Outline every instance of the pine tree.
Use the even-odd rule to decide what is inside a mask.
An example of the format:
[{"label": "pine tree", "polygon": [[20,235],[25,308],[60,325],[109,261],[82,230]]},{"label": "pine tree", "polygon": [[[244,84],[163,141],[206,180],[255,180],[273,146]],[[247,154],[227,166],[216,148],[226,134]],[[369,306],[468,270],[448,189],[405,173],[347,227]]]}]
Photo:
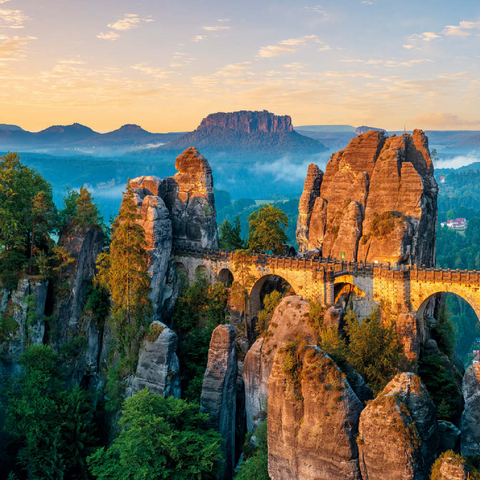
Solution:
[{"label": "pine tree", "polygon": [[220,226],[220,235],[219,240],[220,248],[227,250],[235,250],[242,249],[244,245],[243,239],[241,237],[241,230],[240,219],[238,215],[236,215],[233,226],[228,219],[224,220]]},{"label": "pine tree", "polygon": [[134,200],[132,187],[128,184],[119,213],[113,225],[113,232],[110,253],[99,256],[97,263],[99,270],[98,281],[104,280],[111,294],[112,302],[112,320],[115,330],[117,345],[123,358],[127,360],[129,368],[134,368],[134,356],[141,334],[142,327],[146,326],[151,315],[150,288],[150,277],[148,273],[145,233],[143,228],[138,222],[141,218]]},{"label": "pine tree", "polygon": [[74,216],[75,223],[79,225],[82,228],[87,228],[90,226],[97,226],[101,224],[102,219],[97,206],[94,202],[90,192],[86,188],[82,186],[80,189],[79,196],[75,199],[76,206],[76,210]]}]

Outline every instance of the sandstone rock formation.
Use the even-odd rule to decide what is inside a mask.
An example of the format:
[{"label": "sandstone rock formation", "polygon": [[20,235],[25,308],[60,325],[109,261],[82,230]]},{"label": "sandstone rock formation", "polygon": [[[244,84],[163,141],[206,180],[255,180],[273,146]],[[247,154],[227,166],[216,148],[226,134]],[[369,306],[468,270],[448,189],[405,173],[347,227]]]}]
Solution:
[{"label": "sandstone rock formation", "polygon": [[169,212],[160,196],[162,183],[158,177],[148,176],[144,176],[132,179],[130,183],[135,193],[135,201],[140,211],[142,218],[139,222],[145,230],[145,235],[149,257],[149,273],[151,277],[151,298],[153,310],[153,318],[162,320],[163,306],[165,295],[166,274],[172,249],[172,224]]},{"label": "sandstone rock formation", "polygon": [[177,347],[177,336],[174,331],[161,322],[155,321],[150,328],[156,334],[156,339],[145,340],[139,352],[138,362],[135,375],[129,382],[130,387],[127,393],[127,397],[132,395],[146,387],[153,393],[166,396],[173,396],[179,398],[181,393],[180,382],[180,372],[179,361],[176,353]]},{"label": "sandstone rock formation", "polygon": [[293,365],[289,362],[290,351],[280,350],[276,354],[272,371],[268,383],[269,394],[268,401],[268,431],[269,475],[274,480],[314,480],[361,479],[358,461],[358,448],[355,440],[358,430],[358,422],[363,405],[351,388],[345,376],[331,359],[316,347],[310,346],[303,352],[296,352],[299,356]]},{"label": "sandstone rock formation", "polygon": [[[332,155],[322,179],[321,174],[314,167],[310,167],[299,208],[299,219],[297,240],[302,251],[320,247],[324,257],[330,256],[353,261],[414,263],[434,266],[435,236],[437,209],[436,197],[438,189],[433,173],[433,164],[429,155],[427,138],[421,130],[415,130],[412,135],[394,136],[387,138],[383,131],[369,131],[353,139],[346,148]],[[318,184],[320,180],[322,185],[318,194]],[[318,182],[311,182],[313,176]]]},{"label": "sandstone rock formation", "polygon": [[232,479],[235,463],[236,407],[237,385],[237,359],[235,341],[235,329],[230,325],[218,325],[212,335],[208,356],[208,363],[204,377],[200,402],[202,411],[210,415],[209,425],[220,433],[224,439],[222,446],[222,451],[225,462],[221,479]]},{"label": "sandstone rock formation", "polygon": [[470,478],[465,459],[456,455],[451,451],[446,451],[440,458],[437,464],[437,461],[432,471],[432,478],[439,480],[466,480]]},{"label": "sandstone rock formation", "polygon": [[480,455],[480,364],[476,363],[469,366],[463,378],[462,388],[465,404],[462,415],[460,428],[461,432],[461,451],[462,455],[469,456]]},{"label": "sandstone rock formation", "polygon": [[199,152],[196,148],[190,147],[177,157],[175,166],[178,172],[175,176],[165,179],[165,203],[171,214],[174,244],[179,247],[218,248],[218,240],[215,205],[213,189],[213,176],[209,163]]},{"label": "sandstone rock formation", "polygon": [[421,329],[420,322],[414,313],[402,313],[398,315],[396,322],[396,329],[404,351],[405,357],[411,365],[415,365],[419,360],[421,344],[423,335]]},{"label": "sandstone rock formation", "polygon": [[438,428],[440,444],[440,451],[446,451],[450,450],[454,451],[458,451],[460,443],[461,431],[453,424],[449,422],[445,421],[438,421]]},{"label": "sandstone rock formation", "polygon": [[400,373],[385,388],[383,392],[369,404],[362,412],[360,417],[358,442],[360,454],[360,466],[363,480],[374,480],[421,479],[428,478],[428,472],[438,450],[438,437],[436,413],[435,405],[428,394],[419,377],[411,373]]},{"label": "sandstone rock formation", "polygon": [[289,150],[299,152],[320,152],[325,150],[324,146],[315,139],[301,135],[293,130],[291,116],[278,116],[266,111],[238,111],[227,113],[219,112],[204,118],[197,129],[178,138],[161,148],[163,150],[176,150],[184,149],[192,145],[203,150],[212,151],[234,151],[244,153],[255,153],[262,152],[267,153],[284,152]]},{"label": "sandstone rock formation", "polygon": [[308,325],[309,313],[309,303],[298,296],[288,296],[283,299],[277,307],[271,319],[267,333],[264,338],[259,338],[252,346],[246,355],[243,370],[243,376],[245,384],[245,392],[247,429],[253,431],[257,420],[261,420],[267,403],[268,393],[267,383],[273,364],[275,354],[283,345],[299,335],[310,344],[316,344],[315,331]]}]

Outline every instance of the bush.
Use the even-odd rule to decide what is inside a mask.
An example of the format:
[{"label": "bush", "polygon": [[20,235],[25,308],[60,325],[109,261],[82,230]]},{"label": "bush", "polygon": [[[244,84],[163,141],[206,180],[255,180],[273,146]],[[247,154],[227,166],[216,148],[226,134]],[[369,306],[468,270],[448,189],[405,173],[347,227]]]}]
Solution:
[{"label": "bush", "polygon": [[270,294],[265,295],[263,303],[264,303],[264,309],[260,311],[258,315],[258,319],[257,323],[255,327],[255,331],[261,336],[265,336],[267,332],[269,325],[271,319],[276,308],[281,301],[283,297],[282,293],[274,289]]},{"label": "bush", "polygon": [[199,406],[179,399],[152,394],[146,388],[125,401],[120,424],[123,428],[119,435],[108,448],[103,447],[99,449],[87,459],[92,474],[99,480],[126,479],[136,480],[153,479],[179,480],[184,479],[215,479],[218,473],[222,456],[220,446],[223,440],[220,434],[207,427],[208,415],[199,412]]}]

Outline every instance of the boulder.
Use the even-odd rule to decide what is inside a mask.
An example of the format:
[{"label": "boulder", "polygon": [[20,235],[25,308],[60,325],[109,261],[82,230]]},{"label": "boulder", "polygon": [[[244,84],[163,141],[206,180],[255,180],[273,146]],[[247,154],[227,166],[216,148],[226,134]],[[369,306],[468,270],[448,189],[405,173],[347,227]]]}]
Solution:
[{"label": "boulder", "polygon": [[176,353],[177,347],[177,336],[175,332],[159,321],[154,321],[150,327],[153,337],[144,341],[140,349],[139,354],[138,362],[135,375],[129,379],[129,387],[126,393],[127,397],[131,396],[137,392],[147,387],[153,393],[166,396],[173,396],[179,399],[181,394],[180,383],[179,361]]},{"label": "boulder", "polygon": [[245,392],[247,427],[248,431],[253,431],[257,422],[264,418],[268,395],[268,388],[267,384],[276,351],[299,334],[308,344],[316,344],[316,334],[313,327],[309,325],[309,303],[298,296],[286,296],[280,303],[275,310],[269,325],[268,331],[264,338],[257,339],[246,355],[243,370],[243,376],[245,384]]},{"label": "boulder", "polygon": [[418,363],[422,341],[422,334],[420,326],[415,313],[402,313],[398,315],[396,322],[396,330],[402,345],[405,357],[410,364],[411,365],[415,365]]},{"label": "boulder", "polygon": [[292,364],[291,357],[291,346],[277,350],[268,384],[269,393],[268,402],[268,429],[269,475],[274,480],[314,480],[361,479],[358,458],[358,449],[355,439],[358,432],[358,422],[363,405],[350,386],[346,377],[332,360],[317,347],[312,346],[298,347]]},{"label": "boulder", "polygon": [[428,473],[438,450],[438,431],[435,406],[418,376],[412,373],[401,373],[396,376],[385,388],[381,394],[366,406],[360,417],[358,442],[360,454],[360,464],[363,480],[374,480],[421,479],[428,478]]},{"label": "boulder", "polygon": [[470,477],[466,463],[466,460],[459,455],[457,455],[452,451],[447,451],[436,461],[432,470],[432,474],[431,478],[437,480],[468,480]]},{"label": "boulder", "polygon": [[218,478],[225,479],[232,479],[235,466],[236,407],[237,387],[237,359],[235,341],[235,329],[230,325],[218,325],[213,332],[208,353],[208,363],[204,377],[200,402],[201,411],[210,414],[209,426],[219,432],[225,440],[221,447],[224,459],[223,474]]}]

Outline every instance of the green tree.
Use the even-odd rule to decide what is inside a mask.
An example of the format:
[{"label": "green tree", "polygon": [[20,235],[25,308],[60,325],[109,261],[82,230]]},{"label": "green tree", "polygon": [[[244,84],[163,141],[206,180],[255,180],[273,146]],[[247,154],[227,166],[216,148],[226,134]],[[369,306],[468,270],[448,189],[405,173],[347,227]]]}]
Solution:
[{"label": "green tree", "polygon": [[135,365],[135,356],[141,336],[142,328],[147,327],[152,311],[150,297],[150,277],[148,273],[145,233],[143,227],[137,222],[142,218],[134,201],[133,190],[128,183],[119,213],[113,225],[113,232],[110,252],[99,255],[97,262],[99,269],[97,281],[103,282],[111,293],[112,303],[112,321],[115,331],[115,338],[120,354],[127,362],[128,368],[133,369]]},{"label": "green tree", "polygon": [[0,157],[0,219],[0,266],[3,282],[7,288],[13,288],[16,284],[15,274],[27,262],[31,259],[37,250],[48,250],[49,236],[55,229],[55,221],[56,211],[53,201],[51,185],[37,172],[21,163],[19,154],[9,152],[7,155]]},{"label": "green tree", "polygon": [[220,446],[223,440],[219,433],[207,427],[208,415],[199,412],[199,406],[180,399],[152,394],[146,388],[125,401],[120,422],[122,429],[119,435],[108,448],[101,448],[88,458],[91,472],[98,480],[126,480],[163,479],[173,480],[196,479],[215,479],[219,471],[219,463],[221,459],[221,451]]},{"label": "green tree", "polygon": [[220,232],[219,241],[220,248],[226,250],[233,250],[242,249],[244,246],[244,242],[241,236],[241,230],[240,219],[238,215],[236,215],[233,226],[227,218],[219,227]]},{"label": "green tree", "polygon": [[247,242],[247,246],[249,250],[263,253],[272,252],[278,255],[283,253],[283,247],[288,239],[285,231],[288,227],[288,217],[280,208],[269,205],[264,205],[254,212],[249,217],[249,236]]},{"label": "green tree", "polygon": [[263,310],[260,311],[258,315],[258,320],[255,329],[259,335],[263,336],[267,333],[270,321],[276,308],[281,301],[283,297],[282,293],[274,289],[270,294],[265,295],[263,302],[264,306]]},{"label": "green tree", "polygon": [[98,206],[94,202],[90,192],[83,186],[80,189],[79,195],[75,202],[76,204],[76,210],[74,216],[74,220],[76,224],[85,229],[91,226],[100,226],[102,222],[102,218],[99,211]]},{"label": "green tree", "polygon": [[70,389],[66,389],[58,366],[59,356],[47,345],[31,345],[20,358],[21,372],[12,379],[5,392],[6,418],[5,429],[19,444],[17,459],[21,467],[28,472],[29,478],[61,480],[65,478],[80,479],[88,479],[85,458],[92,452],[91,448],[95,441],[92,435],[91,414],[91,405],[89,397],[78,385]]}]

